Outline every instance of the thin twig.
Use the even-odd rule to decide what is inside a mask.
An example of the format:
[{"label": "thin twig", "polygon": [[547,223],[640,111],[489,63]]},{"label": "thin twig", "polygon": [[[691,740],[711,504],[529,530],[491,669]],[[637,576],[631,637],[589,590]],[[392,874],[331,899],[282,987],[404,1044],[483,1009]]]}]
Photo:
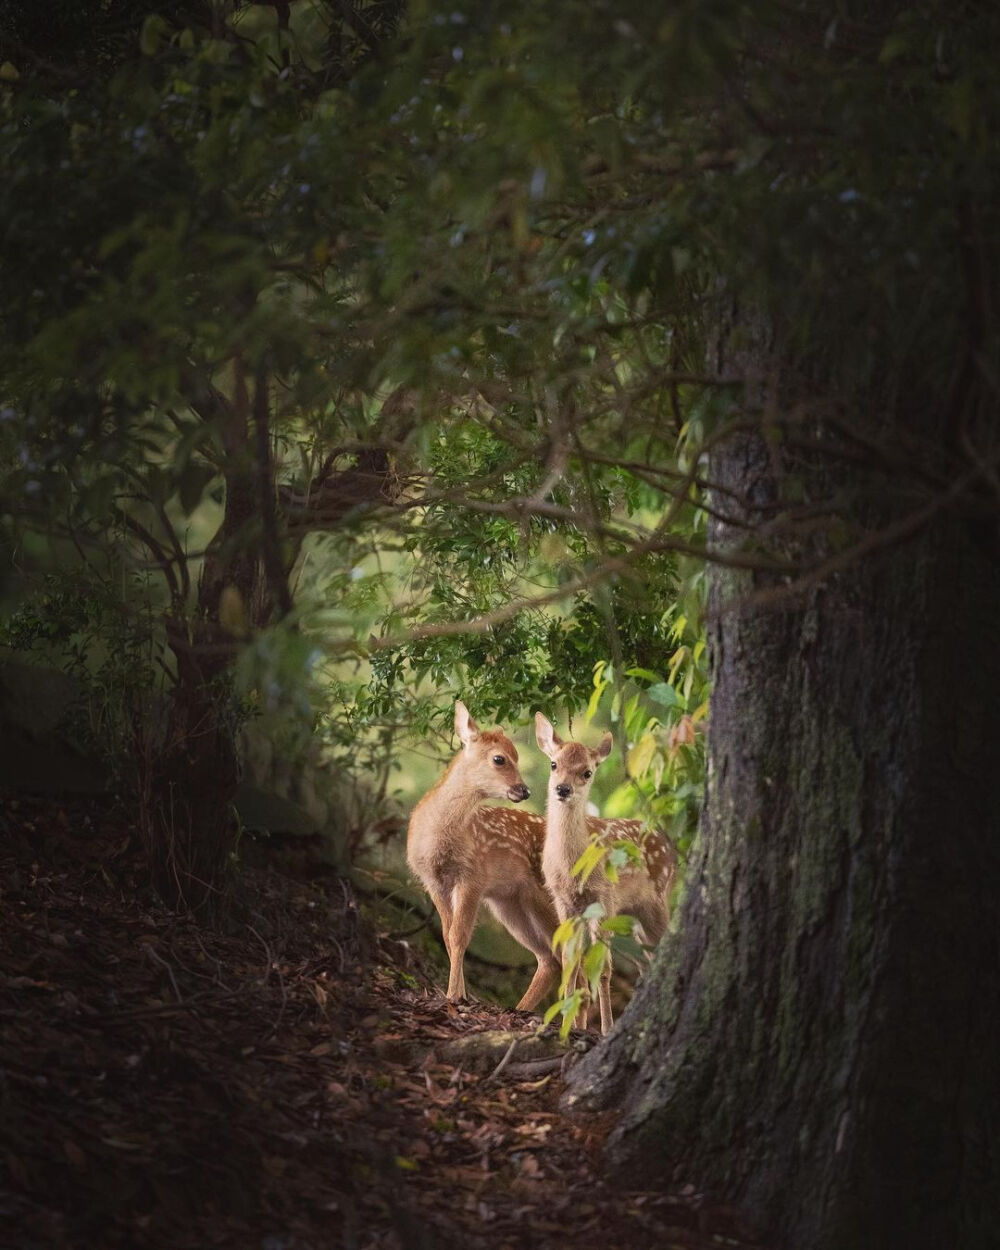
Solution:
[{"label": "thin twig", "polygon": [[179,1004],[183,1004],[183,998],[178,987],[173,970],[169,962],[162,958],[151,945],[145,947],[147,954],[151,960],[167,971],[176,999]]},{"label": "thin twig", "polygon": [[499,1063],[486,1079],[487,1084],[497,1079],[507,1066],[512,1057],[518,1042],[519,1038],[513,1038],[504,1055]]}]

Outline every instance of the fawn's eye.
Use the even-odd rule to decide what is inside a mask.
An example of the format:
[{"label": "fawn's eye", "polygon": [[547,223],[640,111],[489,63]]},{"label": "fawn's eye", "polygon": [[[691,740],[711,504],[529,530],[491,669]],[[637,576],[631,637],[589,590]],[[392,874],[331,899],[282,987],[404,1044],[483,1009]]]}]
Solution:
[{"label": "fawn's eye", "polygon": [[505,757],[501,755],[497,755],[493,757],[493,763],[498,766],[503,766],[506,762]]},{"label": "fawn's eye", "polygon": [[557,766],[556,762],[552,761],[550,766],[551,770],[551,771],[555,771]]},{"label": "fawn's eye", "polygon": [[590,779],[593,775],[591,769],[585,769],[582,775],[585,780]]}]

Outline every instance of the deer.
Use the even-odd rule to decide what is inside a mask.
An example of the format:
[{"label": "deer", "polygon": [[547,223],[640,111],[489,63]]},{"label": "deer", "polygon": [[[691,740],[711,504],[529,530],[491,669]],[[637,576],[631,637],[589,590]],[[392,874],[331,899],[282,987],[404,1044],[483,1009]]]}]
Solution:
[{"label": "deer", "polygon": [[502,728],[481,731],[461,701],[455,702],[454,728],[463,747],[437,782],[416,804],[410,816],[407,838],[407,862],[428,893],[439,915],[450,966],[447,994],[449,1000],[465,998],[464,957],[483,901],[512,936],[536,956],[538,968],[516,1008],[531,1012],[557,982],[561,966],[550,945],[558,919],[542,876],[541,859],[545,836],[545,818],[529,812],[484,805],[487,799],[525,800],[531,795],[518,770],[518,750]]},{"label": "deer", "polygon": [[[669,924],[669,892],[676,873],[676,855],[664,835],[645,828],[642,821],[631,819],[602,819],[588,815],[588,798],[597,768],[608,759],[613,747],[613,736],[606,732],[594,750],[576,741],[562,741],[549,721],[540,711],[535,717],[537,746],[551,761],[546,812],[546,828],[542,864],[544,880],[554,900],[560,923],[583,914],[591,903],[601,903],[606,918],[624,913],[636,917],[648,947],[656,946]],[[618,883],[613,883],[598,868],[584,883],[571,870],[595,835],[603,843],[626,839],[641,847],[641,862],[620,870]],[[608,1034],[613,1024],[610,991],[612,963],[609,951],[599,984],[601,1031]],[[591,941],[596,939],[602,917],[587,919]],[[563,946],[563,971],[568,958]]]}]

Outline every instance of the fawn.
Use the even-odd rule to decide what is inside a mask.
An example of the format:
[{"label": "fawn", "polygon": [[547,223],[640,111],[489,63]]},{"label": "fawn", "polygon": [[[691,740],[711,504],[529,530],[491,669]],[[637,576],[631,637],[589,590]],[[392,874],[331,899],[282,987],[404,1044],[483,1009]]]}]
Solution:
[{"label": "fawn", "polygon": [[[626,913],[637,918],[648,945],[656,945],[669,923],[668,893],[676,871],[676,856],[664,837],[651,829],[644,832],[642,821],[593,818],[587,815],[588,796],[596,769],[611,753],[614,738],[607,732],[596,749],[560,739],[543,713],[536,713],[536,738],[539,747],[551,760],[543,860],[544,879],[554,899],[560,922],[582,913],[592,902],[602,903],[606,917]],[[642,864],[622,868],[618,883],[609,882],[599,867],[584,884],[571,871],[595,833],[603,843],[625,838],[641,846]],[[610,953],[600,979],[599,996],[602,1034],[609,1031],[613,1022],[610,998],[611,961]],[[596,937],[601,919],[588,921],[592,940]]]},{"label": "fawn", "polygon": [[411,869],[419,877],[438,911],[450,964],[447,996],[451,999],[465,997],[464,956],[483,900],[513,937],[537,956],[537,969],[517,1008],[531,1011],[558,980],[560,965],[552,950],[551,939],[557,924],[556,913],[542,877],[541,860],[546,825],[542,816],[516,810],[482,806],[487,798],[506,798],[519,803],[531,794],[519,775],[517,749],[501,728],[481,732],[460,700],[455,704],[455,730],[463,746],[444,774],[413,809],[408,827],[407,856]]}]

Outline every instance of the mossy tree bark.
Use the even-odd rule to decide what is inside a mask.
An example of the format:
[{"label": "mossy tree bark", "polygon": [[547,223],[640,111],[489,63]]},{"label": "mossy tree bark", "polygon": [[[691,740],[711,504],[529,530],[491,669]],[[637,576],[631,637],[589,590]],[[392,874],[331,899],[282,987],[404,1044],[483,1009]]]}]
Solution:
[{"label": "mossy tree bark", "polygon": [[[915,535],[837,573],[799,597],[761,607],[762,575],[738,584],[722,569],[712,572],[710,643],[714,673],[706,807],[678,934],[667,938],[616,1032],[576,1072],[568,1099],[575,1104],[624,1108],[608,1147],[611,1162],[667,1183],[682,1179],[736,1201],[776,1244],[803,1250],[885,1250],[897,1247],[995,1247],[1000,1226],[1000,913],[995,902],[1000,882],[1000,646],[1000,576],[995,527],[944,509]],[[775,494],[773,457],[761,438],[736,437],[717,451],[711,475],[757,508]],[[823,490],[851,488],[849,476],[826,465],[815,468]],[[862,511],[885,522],[894,505],[869,497]]]}]

